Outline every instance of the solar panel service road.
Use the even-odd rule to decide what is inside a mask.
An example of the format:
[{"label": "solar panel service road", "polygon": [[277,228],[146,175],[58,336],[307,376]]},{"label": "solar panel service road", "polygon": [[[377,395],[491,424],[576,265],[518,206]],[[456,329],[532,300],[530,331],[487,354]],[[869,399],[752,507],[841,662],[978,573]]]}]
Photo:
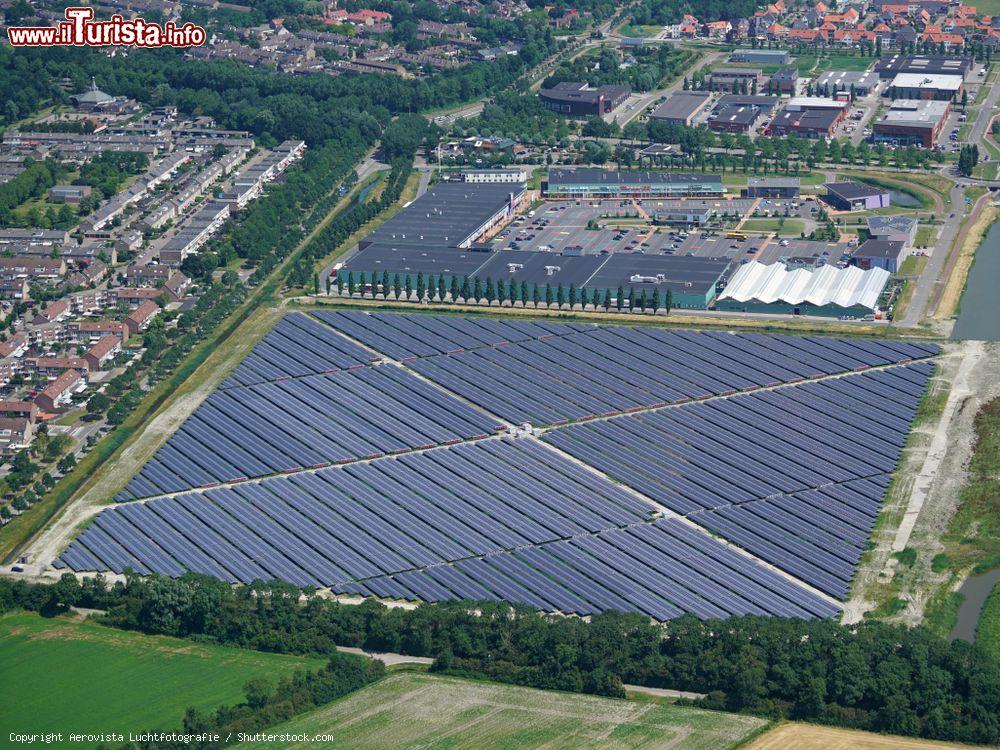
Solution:
[{"label": "solar panel service road", "polygon": [[523,603],[541,610],[585,615],[611,609],[637,611],[662,621],[688,612],[704,619],[751,613],[823,618],[837,615],[872,529],[938,350],[928,344],[487,318],[327,310],[287,315],[137,474],[110,509],[100,512],[52,564],[57,568],[178,576],[192,570],[232,582],[277,578],[346,595],[413,601],[497,599]]}]

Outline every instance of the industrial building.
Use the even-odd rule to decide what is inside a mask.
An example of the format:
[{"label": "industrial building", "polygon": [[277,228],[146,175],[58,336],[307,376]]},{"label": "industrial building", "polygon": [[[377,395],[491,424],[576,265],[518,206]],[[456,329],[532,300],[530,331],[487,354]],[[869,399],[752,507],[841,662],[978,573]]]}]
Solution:
[{"label": "industrial building", "polygon": [[705,309],[712,301],[731,263],[728,258],[707,258],[703,257],[622,253],[585,255],[522,251],[461,250],[452,248],[394,250],[386,246],[372,245],[354,256],[337,273],[342,280],[347,274],[381,277],[384,273],[410,277],[412,284],[418,274],[444,279],[449,286],[453,277],[529,284],[584,288],[594,291],[635,289],[637,294],[658,289],[663,296],[670,289],[674,307]]},{"label": "industrial building", "polygon": [[901,215],[897,216],[875,216],[867,218],[867,228],[869,236],[874,239],[900,241],[911,247],[914,244],[918,227],[918,220],[913,217]]},{"label": "industrial building", "polygon": [[721,196],[725,192],[721,176],[717,175],[663,171],[617,171],[587,168],[574,169],[550,169],[547,182],[543,186],[544,193],[550,197],[619,199],[624,198],[662,198],[696,196]]},{"label": "industrial building", "polygon": [[747,187],[741,189],[741,198],[783,198],[788,199],[800,197],[801,192],[801,180],[796,177],[749,177]]},{"label": "industrial building", "polygon": [[838,182],[827,183],[823,186],[827,189],[826,201],[836,209],[845,211],[866,210],[888,207],[890,203],[890,195],[886,189],[860,182],[846,180]]},{"label": "industrial building", "polygon": [[891,274],[883,268],[862,269],[855,266],[839,267],[824,265],[812,270],[805,268],[790,270],[783,263],[765,264],[752,261],[742,265],[735,271],[716,302],[715,308],[719,310],[758,313],[804,315],[835,317],[849,315],[860,317],[878,312],[878,301]]},{"label": "industrial building", "polygon": [[896,99],[915,99],[949,101],[957,101],[963,90],[964,79],[961,75],[939,74],[901,73],[896,75],[887,88],[886,95]]},{"label": "industrial building", "polygon": [[434,186],[359,242],[359,250],[373,244],[382,244],[397,247],[422,247],[467,248],[511,216],[523,198],[525,191],[525,183],[491,183],[441,182]]},{"label": "industrial building", "polygon": [[518,168],[498,169],[481,169],[463,170],[457,173],[443,172],[443,180],[455,180],[468,183],[525,183],[530,175],[530,169],[523,167]]},{"label": "industrial building", "polygon": [[627,100],[631,93],[631,88],[626,85],[611,85],[592,88],[585,82],[561,82],[551,88],[539,90],[539,98],[544,107],[557,113],[576,117],[602,116],[613,111]]},{"label": "industrial building", "polygon": [[870,239],[862,243],[852,254],[850,263],[864,270],[872,268],[880,268],[892,273],[897,273],[900,266],[908,254],[908,246],[902,241],[878,239]]},{"label": "industrial building", "polygon": [[857,96],[868,96],[878,85],[880,81],[879,77],[876,73],[869,71],[826,71],[819,76],[815,82],[814,89],[833,95],[837,92],[849,92],[853,89]]},{"label": "industrial building", "polygon": [[771,92],[790,95],[794,96],[797,91],[799,78],[798,73],[798,69],[794,67],[784,67],[775,72],[770,78],[766,89]]},{"label": "industrial building", "polygon": [[950,101],[920,99],[898,99],[893,101],[888,110],[872,126],[873,141],[886,142],[904,145],[916,144],[927,148],[933,147],[945,125],[950,109]]},{"label": "industrial building", "polygon": [[910,73],[926,75],[958,75],[966,78],[972,65],[972,57],[953,57],[921,55],[917,56],[895,55],[889,57],[882,57],[876,63],[873,70],[882,80],[893,79],[900,73]]},{"label": "industrial building", "polygon": [[691,126],[695,118],[707,108],[711,100],[711,95],[701,92],[686,92],[682,91],[671,95],[666,101],[650,114],[650,119],[673,125],[686,126]]},{"label": "industrial building", "polygon": [[709,85],[711,90],[728,92],[733,90],[750,92],[755,82],[759,86],[763,79],[763,73],[762,69],[740,68],[719,68],[711,72]]},{"label": "industrial building", "polygon": [[729,63],[745,63],[767,65],[786,65],[790,62],[791,56],[789,52],[785,50],[775,50],[761,49],[741,48],[733,51],[729,59]]},{"label": "industrial building", "polygon": [[708,117],[707,127],[714,132],[749,133],[762,116],[762,111],[756,107],[747,105],[717,106]]},{"label": "industrial building", "polygon": [[819,109],[792,109],[787,105],[777,113],[767,127],[766,131],[768,135],[785,136],[793,134],[809,138],[831,138],[837,124],[843,119],[844,113],[843,109],[838,110],[825,108]]},{"label": "industrial building", "polygon": [[654,213],[652,217],[654,225],[667,226],[695,226],[699,227],[704,226],[708,223],[712,215],[712,211],[708,208],[687,210],[681,209],[675,209],[659,210]]}]

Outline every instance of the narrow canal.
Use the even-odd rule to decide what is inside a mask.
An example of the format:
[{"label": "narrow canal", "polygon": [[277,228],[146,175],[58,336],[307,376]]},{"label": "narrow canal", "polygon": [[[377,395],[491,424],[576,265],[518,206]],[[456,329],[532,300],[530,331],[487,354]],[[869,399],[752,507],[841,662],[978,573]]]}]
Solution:
[{"label": "narrow canal", "polygon": [[968,279],[966,289],[961,299],[960,313],[952,332],[952,339],[1000,341],[1000,220],[991,226],[977,252]]}]

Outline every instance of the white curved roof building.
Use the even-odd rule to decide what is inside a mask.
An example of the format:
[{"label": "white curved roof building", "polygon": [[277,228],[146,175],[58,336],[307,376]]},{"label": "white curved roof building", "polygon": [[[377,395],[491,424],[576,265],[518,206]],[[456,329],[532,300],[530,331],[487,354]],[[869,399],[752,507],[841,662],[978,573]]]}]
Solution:
[{"label": "white curved roof building", "polygon": [[839,315],[848,310],[876,312],[878,300],[890,276],[889,272],[880,268],[865,270],[852,266],[841,268],[825,265],[815,270],[803,269],[789,270],[783,263],[765,264],[752,261],[741,266],[732,276],[724,291],[719,295],[717,307],[721,309],[743,309],[754,312],[754,308],[768,307],[772,309],[785,307],[798,308],[787,312],[820,315]]}]

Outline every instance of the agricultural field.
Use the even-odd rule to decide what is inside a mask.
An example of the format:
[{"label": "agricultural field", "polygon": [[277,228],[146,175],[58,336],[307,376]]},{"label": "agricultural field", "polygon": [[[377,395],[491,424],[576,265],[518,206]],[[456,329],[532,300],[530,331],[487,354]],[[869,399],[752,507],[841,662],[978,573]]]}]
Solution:
[{"label": "agricultural field", "polygon": [[7,731],[34,733],[53,732],[119,732],[180,729],[184,711],[192,706],[202,709],[243,702],[243,686],[252,678],[262,677],[272,680],[299,669],[319,669],[323,660],[262,653],[198,644],[184,640],[121,631],[67,616],[51,619],[28,613],[11,613],[0,617],[0,657],[4,678],[0,683],[0,725]]},{"label": "agricultural field", "polygon": [[333,704],[269,730],[276,734],[331,735],[322,742],[296,743],[256,743],[236,746],[253,750],[297,748],[349,748],[353,750],[419,748],[521,748],[626,750],[632,748],[670,748],[674,750],[725,750],[739,745],[743,740],[766,725],[765,719],[679,707],[667,703],[637,702],[583,696],[416,673],[399,673]]},{"label": "agricultural field", "polygon": [[959,750],[972,747],[964,744],[923,740],[851,730],[796,723],[789,723],[777,727],[744,746],[745,750],[787,750],[791,748],[798,750]]}]

